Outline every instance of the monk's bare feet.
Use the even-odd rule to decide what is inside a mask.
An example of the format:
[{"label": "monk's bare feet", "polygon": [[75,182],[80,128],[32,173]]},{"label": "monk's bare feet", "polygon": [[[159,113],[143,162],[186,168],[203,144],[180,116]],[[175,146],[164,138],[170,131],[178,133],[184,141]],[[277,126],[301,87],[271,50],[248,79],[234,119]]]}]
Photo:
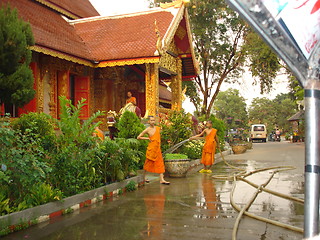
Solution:
[{"label": "monk's bare feet", "polygon": [[159,183],[166,185],[170,185],[170,182],[164,181]]}]

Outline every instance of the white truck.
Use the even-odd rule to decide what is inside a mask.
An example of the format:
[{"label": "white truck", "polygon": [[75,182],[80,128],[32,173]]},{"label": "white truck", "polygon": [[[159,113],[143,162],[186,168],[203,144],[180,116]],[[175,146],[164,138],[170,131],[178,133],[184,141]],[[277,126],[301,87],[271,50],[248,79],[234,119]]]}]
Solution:
[{"label": "white truck", "polygon": [[251,126],[251,139],[252,141],[261,140],[262,142],[266,142],[267,136],[267,130],[265,125],[263,124],[254,124],[252,125]]}]

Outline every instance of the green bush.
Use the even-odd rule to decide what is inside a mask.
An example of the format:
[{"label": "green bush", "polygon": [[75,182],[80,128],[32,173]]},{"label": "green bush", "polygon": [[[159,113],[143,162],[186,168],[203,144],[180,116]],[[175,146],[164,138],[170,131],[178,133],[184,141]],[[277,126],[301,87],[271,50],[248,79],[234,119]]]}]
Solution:
[{"label": "green bush", "polygon": [[[0,215],[22,210],[34,206],[89,190],[111,182],[123,180],[132,172],[138,169],[144,159],[145,151],[141,151],[141,142],[134,138],[117,138],[113,141],[109,139],[99,142],[93,135],[94,128],[100,123],[92,124],[96,117],[103,114],[99,111],[82,124],[79,119],[81,108],[84,104],[84,100],[80,101],[77,106],[73,106],[70,101],[63,97],[59,100],[62,107],[60,119],[55,121],[61,133],[57,136],[55,135],[51,118],[44,114],[33,113],[24,115],[11,126],[8,118],[0,118]],[[54,147],[46,148],[43,140],[46,135],[52,137]],[[137,133],[143,130],[145,126],[141,125]]]},{"label": "green bush", "polygon": [[116,125],[117,130],[118,128],[118,133],[117,137],[122,138],[137,138],[137,137],[145,128],[145,127],[135,113],[127,111],[125,111],[120,118],[118,123]]},{"label": "green bush", "polygon": [[168,120],[164,121],[161,122],[161,126],[162,130],[161,135],[161,145],[162,151],[164,151],[176,144],[190,137],[192,132],[192,124],[190,118],[183,110],[179,111],[175,111],[169,114],[168,116]]},{"label": "green bush", "polygon": [[33,134],[23,135],[20,130],[15,130],[10,127],[8,119],[7,121],[0,121],[0,163],[1,167],[0,172],[0,193],[10,199],[9,204],[10,208],[19,208],[20,210],[19,204],[21,204],[31,188],[37,183],[46,181],[48,175],[52,170],[48,163],[44,161],[45,153]]},{"label": "green bush", "polygon": [[144,152],[142,152],[138,149],[139,141],[136,139],[130,139],[118,138],[114,140],[107,139],[100,144],[99,149],[97,153],[97,157],[100,161],[99,172],[101,172],[102,178],[104,183],[106,183],[123,180],[131,171],[135,171],[139,168],[139,164],[144,155]]},{"label": "green bush", "polygon": [[54,128],[53,120],[51,116],[44,113],[29,112],[31,113],[21,115],[20,118],[15,119],[12,123],[13,130],[20,130],[21,134],[31,136],[35,139],[39,140],[42,147],[47,150],[51,150],[55,147],[56,138]]},{"label": "green bush", "polygon": [[3,215],[7,214],[11,212],[9,204],[10,199],[5,196],[4,193],[0,192],[0,216]]},{"label": "green bush", "polygon": [[80,116],[82,107],[85,105],[85,98],[79,101],[76,106],[72,105],[71,101],[64,96],[59,96],[61,109],[60,120],[57,120],[57,124],[62,134],[59,136],[60,144],[65,144],[74,143],[82,149],[88,147],[92,142],[91,140],[96,139],[93,135],[94,129],[102,123],[100,122],[93,124],[96,118],[103,115],[103,112],[99,111],[93,114],[90,118],[86,120],[81,124]]},{"label": "green bush", "polygon": [[135,191],[137,189],[136,184],[134,181],[130,181],[126,186],[125,189],[126,187],[126,191],[131,192],[131,191]]},{"label": "green bush", "polygon": [[[121,139],[127,139],[134,138],[134,139],[145,129],[145,125],[141,123],[141,121],[134,112],[125,111],[120,118],[118,123],[116,125],[118,132],[117,137]],[[134,145],[135,149],[142,153],[142,154],[141,158],[139,162],[139,166],[141,169],[145,158],[145,153],[147,148],[148,142],[146,141],[139,141],[137,142],[139,143]]]},{"label": "green bush", "polygon": [[78,193],[92,189],[101,185],[101,176],[95,172],[99,163],[95,157],[95,153],[98,148],[96,137],[93,136],[94,128],[100,124],[99,122],[94,124],[93,123],[97,117],[102,115],[103,113],[99,111],[81,124],[80,115],[81,109],[85,104],[85,99],[81,99],[75,107],[66,97],[60,97],[60,102],[61,110],[60,119],[56,121],[61,133],[57,138],[57,148],[55,153],[51,155],[51,160],[52,172],[48,181],[48,183],[57,189],[61,190],[65,196],[69,196]]}]

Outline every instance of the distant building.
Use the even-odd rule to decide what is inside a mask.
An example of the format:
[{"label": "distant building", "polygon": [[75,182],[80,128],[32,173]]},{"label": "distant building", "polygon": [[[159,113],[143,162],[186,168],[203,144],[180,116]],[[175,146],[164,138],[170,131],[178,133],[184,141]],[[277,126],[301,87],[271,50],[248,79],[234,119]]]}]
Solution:
[{"label": "distant building", "polygon": [[304,110],[300,110],[288,119],[289,122],[291,122],[293,133],[293,141],[295,142],[301,140],[299,139],[303,140],[304,138],[304,121],[303,123],[304,117]]}]

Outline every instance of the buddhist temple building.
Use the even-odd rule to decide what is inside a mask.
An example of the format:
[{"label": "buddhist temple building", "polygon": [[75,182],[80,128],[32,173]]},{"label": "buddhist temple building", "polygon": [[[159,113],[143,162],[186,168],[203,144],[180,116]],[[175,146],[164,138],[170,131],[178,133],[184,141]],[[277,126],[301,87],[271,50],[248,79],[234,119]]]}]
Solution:
[{"label": "buddhist temple building", "polygon": [[[186,5],[184,1],[180,0],[164,4],[159,7],[142,12],[113,16],[100,16],[88,0],[1,0],[2,7],[9,3],[11,8],[16,8],[19,16],[25,21],[30,23],[35,40],[35,45],[31,47],[32,53],[32,61],[31,66],[35,81],[36,96],[30,103],[18,110],[18,114],[34,111],[47,113],[55,118],[59,118],[59,96],[66,96],[75,104],[82,98],[86,98],[86,106],[83,108],[81,118],[86,119],[93,113],[97,111],[119,111],[125,104],[127,91],[131,91],[136,100],[143,114],[155,115],[181,109],[182,105],[182,81],[190,81],[198,74],[198,70],[192,45],[192,38]],[[169,82],[170,88],[166,87]]]}]

